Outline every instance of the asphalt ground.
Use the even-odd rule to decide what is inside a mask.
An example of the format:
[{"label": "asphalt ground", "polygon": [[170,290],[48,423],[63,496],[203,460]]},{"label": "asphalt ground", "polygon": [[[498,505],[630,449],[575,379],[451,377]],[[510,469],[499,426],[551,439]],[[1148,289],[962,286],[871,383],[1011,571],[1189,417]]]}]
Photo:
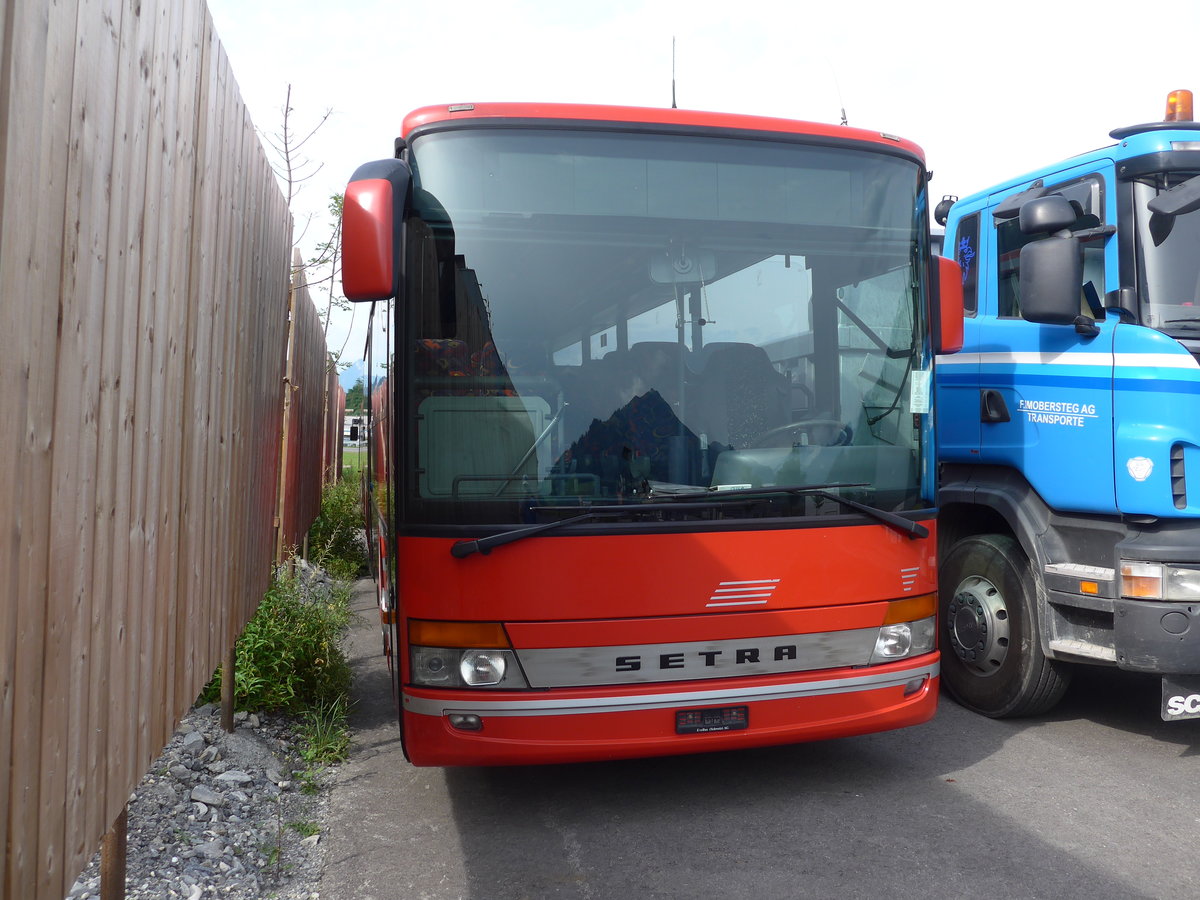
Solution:
[{"label": "asphalt ground", "polygon": [[1038,719],[995,721],[973,715],[944,697],[932,723],[883,734],[752,751],[568,766],[461,769],[414,769],[402,757],[371,582],[358,584],[353,602],[359,617],[346,642],[356,681],[351,759],[339,769],[331,800],[322,900],[490,900],[558,898],[890,898],[990,897],[1098,900],[1102,898],[1196,898],[1200,887],[1200,721],[1161,723],[1158,681],[1106,670],[1082,669],[1059,707]]}]

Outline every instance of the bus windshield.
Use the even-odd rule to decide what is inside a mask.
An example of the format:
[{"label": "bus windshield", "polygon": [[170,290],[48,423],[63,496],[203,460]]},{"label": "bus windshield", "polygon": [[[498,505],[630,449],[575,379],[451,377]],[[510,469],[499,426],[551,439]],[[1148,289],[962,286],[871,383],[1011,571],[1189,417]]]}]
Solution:
[{"label": "bus windshield", "polygon": [[[923,168],[915,159],[857,148],[707,135],[492,126],[435,131],[413,138],[408,156],[414,179],[393,367],[400,372],[398,438],[405,464],[398,474],[398,513],[409,524],[526,524],[571,516],[592,504],[649,505],[661,519],[662,497],[698,489],[739,490],[780,486],[837,485],[851,498],[888,510],[922,509],[920,427],[914,422],[928,365],[922,297],[926,235]],[[848,512],[814,494],[781,492],[775,502],[706,507],[705,516],[787,517]]]}]

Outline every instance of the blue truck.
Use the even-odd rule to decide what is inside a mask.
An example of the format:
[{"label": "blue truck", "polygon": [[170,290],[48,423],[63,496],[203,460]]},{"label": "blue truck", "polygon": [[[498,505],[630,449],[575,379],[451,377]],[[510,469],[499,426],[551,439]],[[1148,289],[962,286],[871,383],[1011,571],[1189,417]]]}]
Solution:
[{"label": "blue truck", "polygon": [[1200,718],[1200,123],[1193,121],[1190,92],[1172,92],[1165,121],[1115,129],[1112,145],[1071,158],[963,199],[946,197],[934,215],[945,228],[943,255],[956,259],[963,272],[965,317],[963,350],[937,359],[935,378],[941,514],[939,520],[942,686],[964,706],[994,718],[1044,713],[1061,698],[1076,664],[1096,664],[1162,676],[1162,719]]}]

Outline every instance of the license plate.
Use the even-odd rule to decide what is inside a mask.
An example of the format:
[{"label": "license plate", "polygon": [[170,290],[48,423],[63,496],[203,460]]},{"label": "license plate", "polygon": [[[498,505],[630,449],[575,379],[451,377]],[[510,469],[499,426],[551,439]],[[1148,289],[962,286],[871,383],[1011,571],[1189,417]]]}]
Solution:
[{"label": "license plate", "polygon": [[734,706],[733,707],[709,708],[676,711],[676,733],[681,734],[694,734],[720,732],[744,729],[748,728],[748,706]]},{"label": "license plate", "polygon": [[1181,675],[1179,676],[1164,676],[1162,680],[1162,699],[1161,718],[1165,721],[1173,721],[1200,718],[1200,676]]}]

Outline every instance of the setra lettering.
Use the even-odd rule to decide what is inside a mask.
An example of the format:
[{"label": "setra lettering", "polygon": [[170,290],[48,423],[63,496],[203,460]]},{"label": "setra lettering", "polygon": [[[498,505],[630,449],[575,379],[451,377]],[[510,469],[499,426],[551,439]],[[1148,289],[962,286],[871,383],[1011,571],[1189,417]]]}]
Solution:
[{"label": "setra lettering", "polygon": [[[795,661],[799,658],[797,645],[778,645],[768,649],[755,647],[739,648],[727,652],[722,650],[698,650],[691,654],[682,652],[662,653],[658,655],[658,670],[686,669],[690,665],[701,665],[706,668],[719,668],[722,657],[727,665],[731,662],[735,665],[756,664],[768,659],[775,662]],[[615,657],[615,672],[635,672],[643,670],[643,658],[639,655]]]}]

